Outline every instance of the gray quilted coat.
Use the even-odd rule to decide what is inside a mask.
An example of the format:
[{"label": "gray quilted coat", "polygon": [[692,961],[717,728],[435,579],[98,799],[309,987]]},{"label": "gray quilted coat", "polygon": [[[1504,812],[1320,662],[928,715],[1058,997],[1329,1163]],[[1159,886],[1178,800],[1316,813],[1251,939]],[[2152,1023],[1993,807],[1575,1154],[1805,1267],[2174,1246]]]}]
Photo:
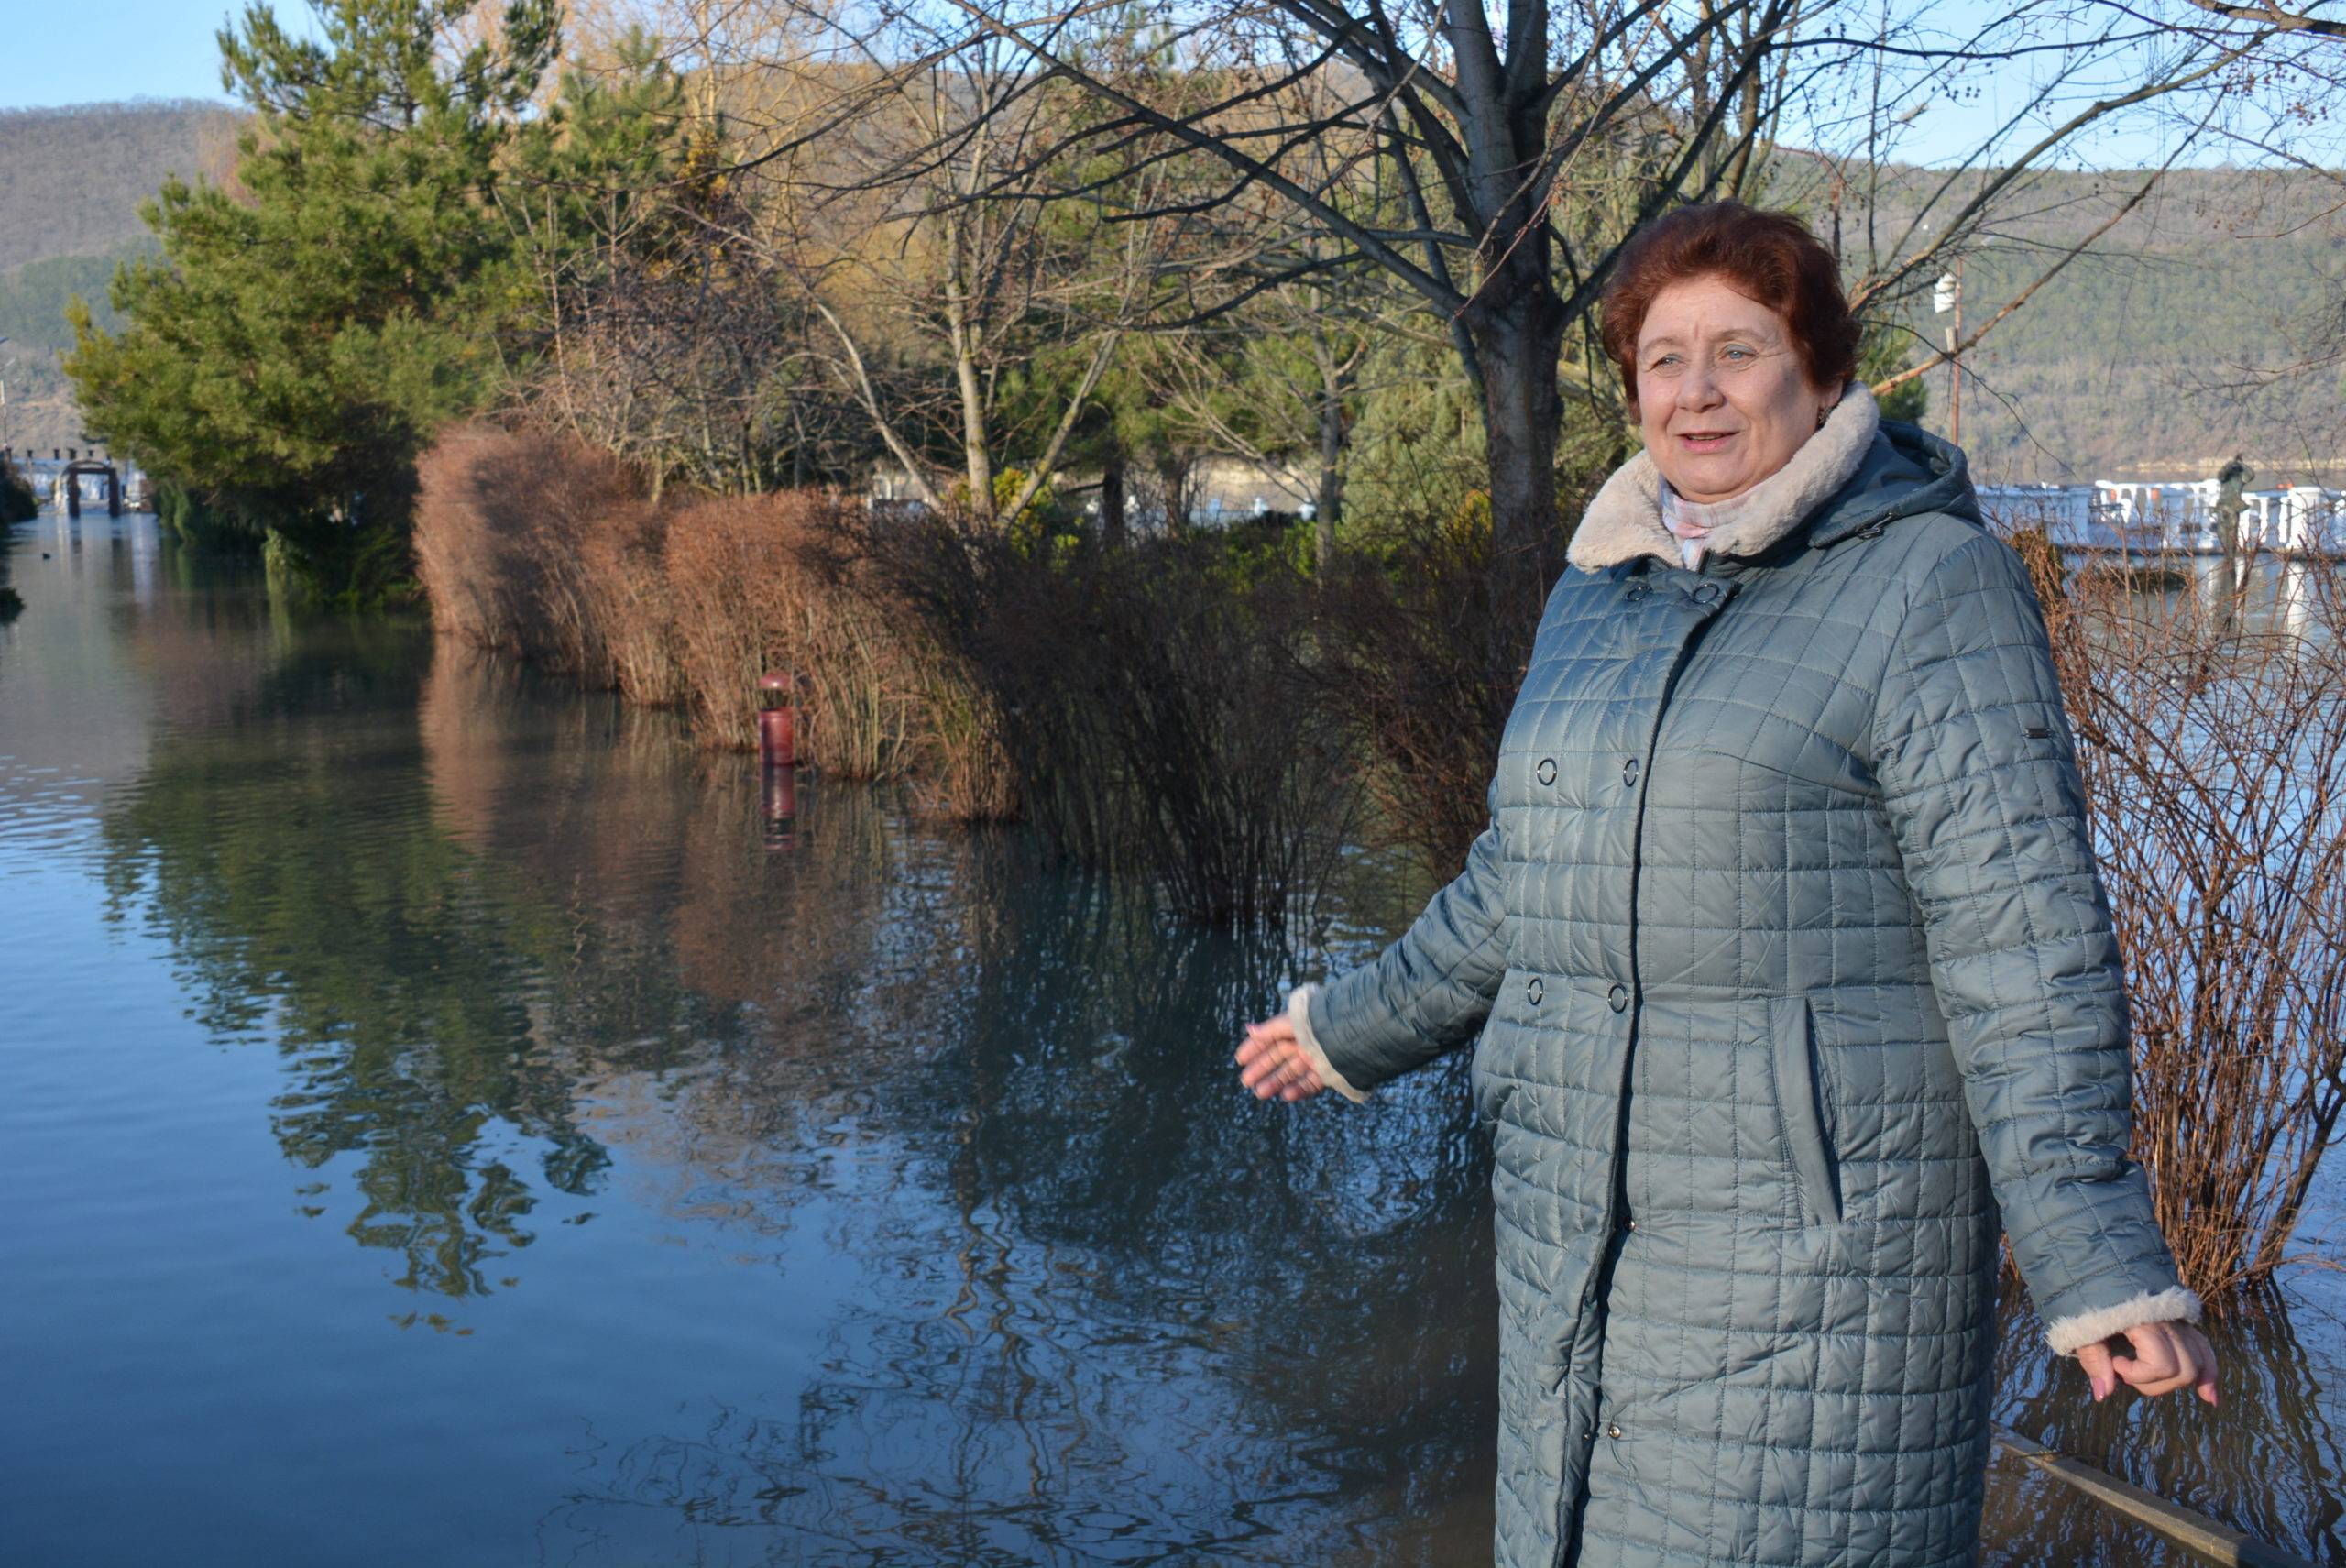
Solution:
[{"label": "gray quilted coat", "polygon": [[1376,962],[1289,997],[1299,1035],[1350,1098],[1471,1040],[1471,1094],[1492,1139],[1501,1348],[1496,1560],[1506,1568],[1680,1568],[1725,1563],[1922,1568],[1978,1560],[2000,1228],[2004,1230],[2055,1349],[2065,1353],[2134,1321],[2198,1315],[2154,1223],[2143,1171],[2130,1161],[2130,1056],[2121,971],[2038,602],[2014,550],[1984,530],[1958,450],[1879,411],[1853,388],[1746,521],[1689,571],[1659,521],[1651,460],[1634,458],[1593,502],[1547,607],[1489,792],[1491,820],[1457,876]]}]

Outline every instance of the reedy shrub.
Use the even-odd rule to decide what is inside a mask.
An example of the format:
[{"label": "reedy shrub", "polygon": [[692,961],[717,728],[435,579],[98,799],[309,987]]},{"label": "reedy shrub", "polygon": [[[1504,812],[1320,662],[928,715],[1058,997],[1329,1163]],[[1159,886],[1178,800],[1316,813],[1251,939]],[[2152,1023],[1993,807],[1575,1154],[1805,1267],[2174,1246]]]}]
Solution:
[{"label": "reedy shrub", "polygon": [[2160,563],[2189,587],[2145,591],[2140,564],[2096,557],[2072,574],[2039,532],[2011,537],[2030,565],[2058,663],[2099,862],[2124,962],[2134,1068],[2134,1157],[2150,1170],[2161,1224],[2187,1281],[2211,1301],[2242,1286],[2266,1286],[2288,1261],[2323,1158],[2346,1121],[2346,644],[2340,638],[2346,592],[2337,562],[2309,557],[2277,564],[2274,601],[2264,602],[2258,574],[2235,589],[2183,557]]},{"label": "reedy shrub", "polygon": [[635,584],[611,568],[655,548],[653,511],[627,467],[602,452],[560,437],[472,421],[450,429],[420,458],[413,550],[436,630],[482,645],[499,648],[607,689],[622,684],[614,644],[624,645],[639,698],[657,701],[673,692],[673,678],[661,668],[656,641],[647,645],[629,603]]},{"label": "reedy shrub", "polygon": [[925,674],[911,656],[902,620],[883,590],[865,581],[853,545],[861,512],[852,504],[818,491],[785,491],[756,496],[704,499],[682,506],[668,521],[665,568],[676,642],[697,729],[710,744],[745,749],[755,746],[758,682],[763,673],[788,673],[798,676],[803,752],[820,768],[849,777],[891,777],[904,773],[919,746]]},{"label": "reedy shrub", "polygon": [[442,632],[525,657],[649,706],[686,705],[698,738],[714,748],[754,749],[759,677],[770,672],[797,674],[802,755],[841,776],[882,777],[904,772],[917,744],[926,674],[911,659],[882,599],[855,587],[844,521],[856,509],[819,491],[727,498],[676,495],[654,504],[630,468],[605,453],[557,433],[475,422],[450,428],[421,461],[415,551],[435,627]]},{"label": "reedy shrub", "polygon": [[1529,572],[1492,570],[1488,502],[1471,494],[1462,502],[1386,520],[1372,537],[1373,550],[1343,558],[1322,597],[1321,680],[1328,704],[1354,715],[1370,806],[1361,832],[1371,843],[1401,851],[1439,882],[1455,876],[1472,842],[1487,824],[1486,800],[1503,729],[1520,685],[1557,562]]}]

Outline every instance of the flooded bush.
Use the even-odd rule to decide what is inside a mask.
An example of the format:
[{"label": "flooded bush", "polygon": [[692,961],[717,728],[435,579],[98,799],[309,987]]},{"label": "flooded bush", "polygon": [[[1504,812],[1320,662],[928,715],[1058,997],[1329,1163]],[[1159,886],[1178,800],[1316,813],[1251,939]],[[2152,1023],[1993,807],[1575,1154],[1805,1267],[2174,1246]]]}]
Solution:
[{"label": "flooded bush", "polygon": [[2322,1156],[2337,1138],[2346,1104],[2346,647],[2338,637],[2346,593],[2334,561],[2293,559],[2234,589],[2187,558],[2157,564],[2187,585],[2181,592],[2141,592],[2139,570],[2099,561],[2069,575],[2040,538],[2014,538],[2036,576],[2079,750],[2078,760],[2127,971],[2135,1054],[2136,1157],[2152,1173],[2162,1223],[2187,1282],[2212,1300],[2236,1287],[2265,1284],[2289,1260]]},{"label": "flooded bush", "polygon": [[664,521],[655,508],[631,500],[576,532],[576,557],[569,569],[577,604],[593,623],[592,640],[613,685],[627,699],[653,707],[681,705],[688,695],[678,652],[663,551]]},{"label": "flooded bush", "polygon": [[1486,788],[1496,768],[1500,737],[1526,670],[1549,585],[1561,561],[1529,573],[1490,570],[1488,501],[1473,494],[1447,513],[1424,510],[1392,517],[1375,537],[1375,554],[1344,562],[1323,599],[1324,680],[1330,702],[1355,715],[1371,806],[1363,831],[1374,842],[1404,851],[1438,882],[1455,875],[1473,840],[1487,823]]},{"label": "flooded bush", "polygon": [[12,463],[5,457],[0,457],[0,525],[9,525],[35,520],[38,513],[38,499],[30,483],[17,474]]},{"label": "flooded bush", "polygon": [[450,429],[422,458],[414,552],[439,631],[521,656],[650,706],[687,705],[699,736],[718,748],[753,749],[759,678],[770,671],[800,675],[801,752],[817,765],[849,777],[887,777],[907,765],[918,725],[918,679],[874,596],[853,591],[838,502],[817,491],[708,499],[674,492],[656,504],[630,467],[610,455],[559,435],[476,422]]},{"label": "flooded bush", "polygon": [[1152,882],[1182,914],[1215,923],[1277,922],[1301,911],[1324,883],[1353,822],[1360,792],[1347,715],[1330,702],[1314,675],[1313,586],[1284,555],[1239,551],[1213,534],[1156,537],[1114,546],[1085,535],[1022,536],[937,515],[887,521],[867,531],[869,555],[893,593],[920,620],[937,670],[946,797],[966,817],[1011,801],[1061,856]]},{"label": "flooded bush", "polygon": [[632,600],[638,584],[615,567],[657,567],[652,510],[627,467],[607,455],[561,438],[473,422],[446,432],[421,460],[413,550],[437,630],[477,643],[503,649],[605,688],[621,685],[622,660],[641,700],[673,700],[674,686],[655,637],[648,641]]}]

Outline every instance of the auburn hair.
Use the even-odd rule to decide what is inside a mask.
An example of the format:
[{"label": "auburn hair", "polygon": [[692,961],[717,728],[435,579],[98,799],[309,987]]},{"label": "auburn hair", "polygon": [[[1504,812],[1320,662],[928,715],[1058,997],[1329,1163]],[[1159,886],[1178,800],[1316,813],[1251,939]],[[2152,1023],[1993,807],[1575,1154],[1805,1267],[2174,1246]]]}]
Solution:
[{"label": "auburn hair", "polygon": [[1654,298],[1666,287],[1698,277],[1714,276],[1783,317],[1811,385],[1825,389],[1855,376],[1860,332],[1842,290],[1836,258],[1797,217],[1786,212],[1760,210],[1738,201],[1723,200],[1679,207],[1659,216],[1637,232],[1626,245],[1604,292],[1600,331],[1602,345],[1620,375],[1630,408],[1637,409],[1636,346],[1643,321]]}]

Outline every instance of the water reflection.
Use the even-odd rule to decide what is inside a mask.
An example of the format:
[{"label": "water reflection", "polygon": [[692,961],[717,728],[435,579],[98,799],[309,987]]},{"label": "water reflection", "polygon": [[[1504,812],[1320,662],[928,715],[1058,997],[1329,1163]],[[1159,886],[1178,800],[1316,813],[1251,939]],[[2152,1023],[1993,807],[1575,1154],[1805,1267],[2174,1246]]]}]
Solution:
[{"label": "water reflection", "polygon": [[[528,729],[526,685],[508,668],[442,657],[423,704],[427,769],[446,818],[484,852],[529,864],[602,914],[604,948],[565,973],[599,972],[667,925],[680,977],[698,998],[739,1007],[653,1075],[611,1050],[652,1021],[613,1017],[560,981],[597,1138],[655,1169],[670,1213],[774,1245],[809,1193],[823,1194],[824,1234],[795,1240],[865,1266],[786,1422],[721,1402],[694,1409],[690,1426],[595,1448],[594,1485],[569,1495],[560,1528],[592,1534],[612,1515],[667,1509],[698,1552],[729,1532],[780,1527],[849,1561],[1137,1561],[1208,1550],[1233,1561],[1340,1561],[1343,1536],[1376,1519],[1412,1518],[1430,1552],[1457,1513],[1487,1519],[1492,1294],[1481,1165],[1459,1093],[1426,1093],[1388,1121],[1285,1114],[1233,1091],[1225,1022],[1266,1005],[1287,958],[1270,948],[1164,923],[1108,885],[1042,871],[1016,837],[937,838],[891,830],[871,792],[802,786],[797,849],[782,862],[760,852],[760,798],[736,759],[679,766],[674,750],[595,747],[594,782],[508,740]],[[1408,1540],[1377,1531],[1379,1561],[1409,1561]],[[1324,1517],[1336,1534],[1315,1545],[1294,1520]]]},{"label": "water reflection", "polygon": [[[1264,1105],[1238,1088],[1228,1059],[1238,1018],[1266,1013],[1297,960],[1278,947],[1169,924],[1118,889],[1040,866],[1018,835],[927,832],[880,791],[802,781],[790,848],[772,849],[755,766],[692,750],[675,724],[391,625],[305,617],[183,555],[28,562],[20,534],[14,565],[33,611],[0,652],[0,878],[87,865],[87,900],[119,935],[102,964],[39,989],[54,1017],[102,1034],[123,965],[151,965],[192,1016],[126,1080],[105,1050],[0,1053],[0,1102],[56,1104],[56,1148],[109,1151],[79,1182],[157,1195],[95,1205],[20,1202],[0,1237],[56,1318],[27,1376],[43,1442],[7,1447],[11,1515],[42,1560],[144,1561],[152,1523],[91,1505],[126,1471],[187,1478],[171,1514],[182,1562],[1061,1563],[1458,1563],[1488,1553],[1496,1402],[1488,1166],[1455,1055],[1363,1107]],[[2311,1296],[2229,1329],[2225,1409],[2087,1407],[2017,1317],[2006,1335],[2002,1420],[2317,1557],[2340,1550],[2339,1330]],[[1997,1563],[2180,1562],[2003,1465],[1990,1505]],[[244,1188],[209,1173],[172,1103],[213,1097],[282,1157]],[[1364,862],[1332,925],[1341,963],[1367,952],[1423,895]],[[81,807],[54,810],[9,767],[82,759]],[[71,1368],[126,1354],[140,1373],[100,1385]]]},{"label": "water reflection", "polygon": [[[416,783],[415,639],[408,636],[294,651],[203,722],[180,709],[181,729],[102,821],[104,881],[118,908],[136,908],[170,940],[196,1016],[214,1037],[271,1043],[286,1060],[286,1085],[268,1106],[272,1130],[289,1159],[312,1171],[349,1152],[362,1157],[354,1179],[366,1203],[347,1223],[354,1240],[404,1255],[398,1284],[458,1299],[489,1290],[488,1266],[532,1240],[525,1223],[535,1203],[531,1178],[479,1153],[483,1126],[492,1116],[548,1146],[534,1179],[559,1191],[585,1192],[605,1157],[575,1122],[572,1080],[535,1029],[542,979],[565,935],[557,916],[527,884],[440,831]],[[322,713],[341,721],[286,739]]]}]

